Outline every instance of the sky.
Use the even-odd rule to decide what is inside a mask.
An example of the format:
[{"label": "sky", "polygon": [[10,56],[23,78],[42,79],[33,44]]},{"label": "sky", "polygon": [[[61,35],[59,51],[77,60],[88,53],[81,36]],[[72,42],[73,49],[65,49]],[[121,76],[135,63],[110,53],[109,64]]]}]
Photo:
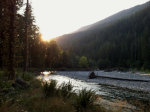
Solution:
[{"label": "sky", "polygon": [[33,15],[34,15],[36,20],[36,24],[39,26],[42,37],[44,40],[48,40],[54,37],[55,37],[72,32],[84,26],[94,23],[103,19],[120,11],[146,2],[150,0],[29,0],[32,4],[33,11]]}]

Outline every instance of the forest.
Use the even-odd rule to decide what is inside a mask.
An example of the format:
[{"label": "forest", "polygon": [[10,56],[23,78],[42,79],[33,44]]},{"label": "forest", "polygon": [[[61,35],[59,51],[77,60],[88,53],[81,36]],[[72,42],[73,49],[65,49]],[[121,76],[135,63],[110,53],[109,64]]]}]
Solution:
[{"label": "forest", "polygon": [[[28,0],[24,3],[24,1],[20,0],[1,0],[0,3],[0,112],[47,112],[51,111],[56,112],[76,112],[74,111],[82,112],[87,110],[87,108],[89,112],[93,112],[93,109],[99,111],[103,109],[98,106],[93,105],[95,100],[95,94],[92,90],[88,91],[84,89],[80,91],[80,95],[75,94],[73,91],[73,87],[71,83],[64,83],[58,87],[56,80],[52,80],[49,82],[44,82],[36,77],[40,75],[44,76],[43,71],[47,70],[51,70],[62,69],[76,66],[81,67],[88,67],[87,58],[83,56],[81,58],[73,56],[66,51],[63,51],[57,44],[55,40],[47,41],[42,41],[41,34],[39,28],[36,24],[35,18],[33,14],[32,5]],[[23,14],[20,14],[21,8],[25,8]],[[86,100],[83,106],[82,101]],[[93,107],[89,109],[90,105]],[[83,96],[83,98],[80,97]],[[74,101],[74,103],[71,102]]]},{"label": "forest", "polygon": [[[63,51],[57,44],[55,40],[47,41],[43,41],[40,33],[39,28],[35,23],[36,21],[32,12],[32,8],[31,4],[27,3],[24,13],[22,14],[19,13],[20,9],[24,6],[23,1],[20,0],[12,2],[2,0],[0,4],[0,56],[0,68],[4,70],[8,71],[8,76],[11,80],[15,78],[15,70],[18,68],[22,69],[25,72],[29,70],[31,68],[37,68],[44,69],[48,68],[50,69],[75,67],[79,67],[79,57],[74,56],[70,54],[66,51]],[[85,57],[85,61],[83,57],[83,61],[81,58],[81,68],[83,64],[83,66],[88,66],[84,64],[84,60],[86,64],[87,63],[87,59]]]},{"label": "forest", "polygon": [[71,34],[67,34],[56,38],[56,40],[61,47],[65,50],[71,51],[72,52],[76,55],[81,56],[86,56],[90,63],[100,69],[115,68],[124,68],[129,69],[131,68],[140,70],[149,69],[150,69],[150,33],[149,35],[150,27],[150,12],[149,14],[150,6],[150,2],[146,3],[146,4],[129,9],[121,12],[115,15],[105,19],[97,23],[87,26],[84,27],[80,29],[76,32]]},{"label": "forest", "polygon": [[[136,8],[139,10],[130,10],[136,13],[123,13],[127,15],[127,16],[112,19],[111,23],[104,25],[104,27],[100,26],[100,28],[94,29],[95,28],[89,30],[62,36],[56,38],[56,42],[54,39],[50,41],[43,41],[38,27],[35,23],[36,21],[34,16],[32,12],[32,6],[28,3],[23,14],[20,14],[19,11],[23,6],[23,1],[19,0],[15,3],[12,3],[1,1],[0,18],[0,68],[10,71],[8,74],[13,74],[12,78],[15,77],[15,68],[22,68],[24,72],[31,68],[50,69],[64,70],[68,69],[85,70],[90,69],[94,69],[121,68],[125,68],[129,69],[131,68],[135,68],[139,70],[150,69],[150,40],[149,36],[150,24],[150,16],[149,12],[150,8],[149,2],[141,8]],[[64,38],[66,37],[70,36],[70,38]]]},{"label": "forest", "polygon": [[[48,41],[44,41],[39,27],[36,22],[32,5],[31,0],[0,0],[0,112],[77,112],[124,112],[128,111],[139,112],[150,112],[150,77],[132,72],[119,72],[114,70],[128,70],[135,69],[139,71],[143,71],[150,70],[150,12],[150,2],[140,6],[123,11],[106,19],[91,25],[86,26],[71,34],[68,34],[57,37]],[[107,72],[107,70],[111,70],[111,72]]]},{"label": "forest", "polygon": [[[9,2],[1,1],[0,18],[0,68],[9,71],[8,75],[11,79],[15,77],[15,68],[22,68],[25,73],[28,69],[33,68],[63,70],[69,69],[84,70],[92,69],[123,68],[127,69],[133,68],[140,70],[150,69],[150,40],[149,36],[150,24],[150,16],[149,12],[150,8],[149,2],[144,5],[146,7],[140,6],[143,8],[136,8],[139,10],[128,9],[135,12],[133,13],[127,13],[126,16],[112,19],[112,22],[100,27],[95,29],[85,30],[75,33],[62,36],[56,38],[56,42],[54,39],[50,41],[43,41],[38,27],[35,23],[36,21],[34,16],[32,12],[32,6],[28,3],[23,14],[20,14],[19,11],[25,4],[20,0],[16,2]],[[64,38],[66,37],[70,36],[70,38]]]}]

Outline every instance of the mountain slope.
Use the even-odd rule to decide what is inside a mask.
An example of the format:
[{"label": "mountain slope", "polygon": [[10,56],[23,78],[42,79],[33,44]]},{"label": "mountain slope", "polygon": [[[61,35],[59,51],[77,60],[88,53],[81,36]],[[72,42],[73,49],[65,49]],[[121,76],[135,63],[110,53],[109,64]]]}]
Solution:
[{"label": "mountain slope", "polygon": [[149,3],[145,3],[147,4],[139,5],[138,5],[132,8],[121,11],[103,20],[97,22],[93,24],[80,28],[77,32],[89,30],[94,30],[102,28],[105,26],[107,26],[107,24],[111,24],[111,22],[121,19],[122,19],[135,13],[138,11],[143,9],[147,6],[148,6]]},{"label": "mountain slope", "polygon": [[94,31],[102,29],[112,24],[120,19],[122,19],[136,13],[136,12],[141,10],[144,9],[144,8],[149,6],[150,2],[148,2],[142,5],[139,5],[129,9],[125,10],[122,11],[109,17],[105,19],[95,23],[81,28],[75,32],[71,34],[67,34],[56,38],[57,42],[63,47],[65,48],[65,43],[69,43],[67,42],[65,41],[74,41],[73,37],[74,38],[81,38],[86,35],[87,35],[92,32],[96,32]]},{"label": "mountain slope", "polygon": [[60,37],[56,38],[57,43],[64,49],[67,50],[71,49],[75,54],[80,56],[84,55],[98,63],[99,67],[113,67],[117,66],[126,67],[139,67],[150,68],[150,14],[150,2],[147,3],[121,12],[120,12],[106,19],[96,23],[80,29],[76,32],[71,34],[64,35]]}]

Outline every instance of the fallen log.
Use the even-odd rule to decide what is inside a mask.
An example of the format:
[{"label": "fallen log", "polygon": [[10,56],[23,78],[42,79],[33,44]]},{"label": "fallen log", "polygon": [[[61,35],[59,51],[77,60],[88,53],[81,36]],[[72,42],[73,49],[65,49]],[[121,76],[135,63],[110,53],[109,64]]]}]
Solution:
[{"label": "fallen log", "polygon": [[149,80],[136,79],[132,79],[122,78],[113,77],[103,76],[97,76],[97,78],[101,78],[112,79],[117,80],[130,81],[134,81],[145,82],[149,82]]},{"label": "fallen log", "polygon": [[97,78],[110,79],[117,80],[130,81],[134,81],[139,82],[137,81],[142,82],[150,82],[150,80],[148,80],[136,79],[122,78],[115,77],[101,76],[95,75],[94,71],[93,73],[92,71],[89,76],[89,79]]}]

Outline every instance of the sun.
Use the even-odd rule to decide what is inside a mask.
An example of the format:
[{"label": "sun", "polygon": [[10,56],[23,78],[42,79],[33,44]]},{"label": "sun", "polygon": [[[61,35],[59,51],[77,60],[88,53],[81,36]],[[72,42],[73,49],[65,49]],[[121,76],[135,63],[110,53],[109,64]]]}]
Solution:
[{"label": "sun", "polygon": [[45,36],[42,36],[42,40],[45,41],[50,41],[52,39]]},{"label": "sun", "polygon": [[52,37],[41,34],[41,39],[44,41],[49,41],[53,38]]}]

